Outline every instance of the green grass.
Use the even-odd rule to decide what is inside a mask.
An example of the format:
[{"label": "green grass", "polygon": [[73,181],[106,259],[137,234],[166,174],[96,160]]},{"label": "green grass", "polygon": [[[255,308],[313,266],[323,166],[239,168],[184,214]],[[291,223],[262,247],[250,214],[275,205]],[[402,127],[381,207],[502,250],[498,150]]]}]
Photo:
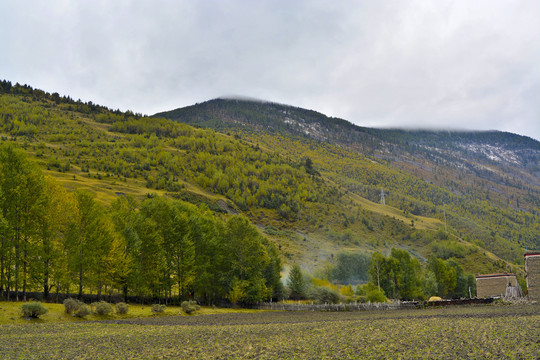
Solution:
[{"label": "green grass", "polygon": [[[180,315],[183,316],[188,316],[182,312],[180,306],[168,306],[164,312],[157,315],[151,313],[151,305],[130,305],[128,313],[123,315],[119,315],[113,312],[111,315],[101,316],[93,313],[82,319],[65,313],[64,304],[46,303],[42,303],[49,311],[38,319],[25,319],[22,314],[21,308],[24,302],[0,302],[0,325],[5,324],[13,324],[18,325],[22,324],[39,323],[47,324],[61,322],[71,322],[111,320],[133,319],[151,317],[174,316]],[[256,310],[247,309],[235,309],[211,307],[202,306],[200,310],[189,316],[237,313],[248,313]]]},{"label": "green grass", "polygon": [[45,324],[0,325],[0,352],[4,358],[113,359],[174,359],[178,358],[197,359],[230,359],[248,358],[281,359],[285,358],[306,359],[322,358],[335,359],[351,358],[356,359],[377,358],[400,359],[448,359],[463,358],[486,359],[536,359],[540,351],[540,307],[536,305],[517,306],[485,306],[414,310],[344,313],[280,312],[233,313],[204,316],[183,316],[148,318],[109,322],[69,322]]},{"label": "green grass", "polygon": [[407,214],[407,216],[403,211],[388,205],[383,205],[375,203],[356,194],[351,193],[350,196],[353,200],[363,208],[372,212],[397,219],[408,225],[414,219],[415,228],[423,230],[436,230],[444,225],[440,220],[433,218],[426,217]]}]

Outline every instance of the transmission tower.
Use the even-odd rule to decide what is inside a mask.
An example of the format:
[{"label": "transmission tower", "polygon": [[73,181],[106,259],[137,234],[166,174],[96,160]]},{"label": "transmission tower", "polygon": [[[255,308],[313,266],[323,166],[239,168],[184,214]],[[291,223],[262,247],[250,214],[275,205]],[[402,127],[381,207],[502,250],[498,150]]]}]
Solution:
[{"label": "transmission tower", "polygon": [[383,205],[385,205],[385,196],[384,189],[381,188],[380,199],[380,203]]}]

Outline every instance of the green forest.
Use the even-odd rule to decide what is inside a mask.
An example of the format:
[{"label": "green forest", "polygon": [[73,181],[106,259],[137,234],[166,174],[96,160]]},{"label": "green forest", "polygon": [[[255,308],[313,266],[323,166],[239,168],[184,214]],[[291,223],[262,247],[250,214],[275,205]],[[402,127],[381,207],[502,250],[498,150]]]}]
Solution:
[{"label": "green forest", "polygon": [[108,208],[97,202],[91,192],[83,190],[68,192],[53,178],[44,176],[41,170],[26,157],[23,151],[8,145],[0,147],[0,182],[2,215],[0,219],[0,291],[14,291],[24,297],[26,292],[41,289],[46,298],[51,291],[67,293],[77,292],[80,296],[85,292],[108,294],[112,291],[141,296],[172,297],[174,290],[180,299],[196,297],[210,303],[218,299],[226,299],[230,288],[239,283],[244,294],[241,300],[251,303],[281,296],[283,287],[280,280],[281,263],[275,248],[244,216],[234,216],[224,219],[217,217],[204,205],[198,207],[182,201],[152,195],[140,202],[129,196],[118,197]]},{"label": "green forest", "polygon": [[[0,277],[0,292],[28,292],[85,294],[193,298],[208,304],[220,301],[251,303],[287,297],[320,298],[334,292],[347,297],[421,299],[434,295],[446,297],[465,297],[474,285],[472,274],[479,272],[513,271],[521,278],[523,247],[537,247],[540,222],[536,210],[530,212],[499,206],[499,202],[457,193],[413,175],[383,159],[354,152],[349,148],[285,133],[204,129],[163,118],[147,117],[130,111],[124,112],[4,81],[0,83]],[[285,280],[292,269],[300,273],[300,291]],[[377,203],[381,187],[389,194],[386,207]]]}]

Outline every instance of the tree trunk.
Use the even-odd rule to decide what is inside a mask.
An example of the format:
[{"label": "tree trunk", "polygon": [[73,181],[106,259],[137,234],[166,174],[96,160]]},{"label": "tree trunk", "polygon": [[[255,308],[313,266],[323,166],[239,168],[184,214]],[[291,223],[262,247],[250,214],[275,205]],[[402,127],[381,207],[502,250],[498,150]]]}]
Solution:
[{"label": "tree trunk", "polygon": [[79,267],[79,291],[78,295],[79,299],[82,299],[83,291],[83,268],[82,263]]},{"label": "tree trunk", "polygon": [[27,243],[27,239],[25,238],[23,242],[23,301],[26,301],[27,279],[28,267],[28,250],[26,245]]},{"label": "tree trunk", "polygon": [[19,277],[20,257],[19,244],[18,239],[16,239],[15,248],[15,272],[14,276],[15,286],[15,291],[16,301],[19,301]]},{"label": "tree trunk", "polygon": [[22,293],[23,301],[26,301],[26,297],[27,281],[27,266],[26,262],[23,262],[23,284]]},{"label": "tree trunk", "polygon": [[43,292],[44,299],[47,299],[49,294],[49,269],[47,264],[46,263],[44,273]]},{"label": "tree trunk", "polygon": [[4,283],[5,279],[4,272],[4,257],[3,254],[1,258],[0,256],[0,296],[4,297]]},{"label": "tree trunk", "polygon": [[7,271],[6,282],[7,302],[8,301],[10,300],[11,284],[11,267],[8,267]]},{"label": "tree trunk", "polygon": [[127,302],[128,287],[127,284],[124,284],[123,289],[123,294],[124,302],[128,303]]},{"label": "tree trunk", "polygon": [[183,292],[182,285],[182,280],[179,260],[177,258],[176,265],[176,269],[178,280],[178,293],[179,301],[183,300],[182,299]]}]

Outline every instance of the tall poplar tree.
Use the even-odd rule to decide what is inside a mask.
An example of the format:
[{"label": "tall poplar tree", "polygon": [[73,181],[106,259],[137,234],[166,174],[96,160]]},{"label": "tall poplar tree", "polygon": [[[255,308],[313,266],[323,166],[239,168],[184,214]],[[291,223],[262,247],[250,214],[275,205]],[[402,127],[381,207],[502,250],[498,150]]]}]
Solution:
[{"label": "tall poplar tree", "polygon": [[69,252],[70,270],[75,279],[78,284],[78,294],[81,298],[84,288],[88,281],[93,267],[96,263],[95,253],[100,243],[101,232],[99,218],[101,209],[97,207],[93,194],[88,191],[82,190],[77,190],[75,194],[77,210],[75,223],[71,227],[69,234]]},{"label": "tall poplar tree", "polygon": [[117,263],[113,273],[114,281],[121,290],[124,296],[124,300],[127,300],[128,293],[131,289],[137,291],[140,287],[141,278],[140,267],[137,260],[140,258],[141,244],[140,238],[137,232],[137,223],[139,216],[136,209],[138,205],[134,198],[130,196],[121,196],[112,203],[111,216],[115,229],[118,234],[117,241],[112,248],[116,255]]},{"label": "tall poplar tree", "polygon": [[52,287],[57,285],[57,293],[61,284],[66,283],[67,269],[67,265],[65,257],[65,249],[68,232],[74,220],[73,215],[75,212],[75,202],[73,196],[69,193],[53,178],[47,176],[43,208],[40,213],[39,218],[37,235],[35,243],[35,252],[33,262],[33,277],[40,278],[44,297],[47,298]]},{"label": "tall poplar tree", "polygon": [[11,272],[11,267],[8,271],[9,278],[7,282],[9,287],[15,289],[17,301],[19,297],[19,293],[22,284],[23,299],[26,295],[27,283],[29,276],[29,265],[33,247],[32,240],[36,237],[39,214],[42,208],[45,185],[43,174],[37,166],[28,160],[26,154],[9,143],[0,147],[0,204],[2,215],[9,225],[10,231],[9,240],[5,243],[4,252],[9,253],[8,248],[13,251],[12,263],[13,269],[13,276]]}]

